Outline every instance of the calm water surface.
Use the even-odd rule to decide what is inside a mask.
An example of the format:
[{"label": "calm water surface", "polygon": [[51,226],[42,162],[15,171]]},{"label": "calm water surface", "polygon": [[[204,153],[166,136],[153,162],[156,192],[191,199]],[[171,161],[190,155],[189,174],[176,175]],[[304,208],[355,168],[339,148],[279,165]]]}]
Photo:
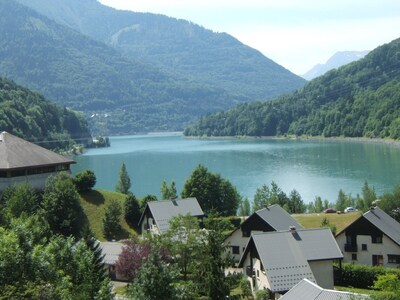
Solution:
[{"label": "calm water surface", "polygon": [[174,178],[179,193],[192,172],[199,163],[205,166],[212,172],[219,173],[235,185],[240,194],[252,200],[257,187],[274,181],[287,193],[296,188],[306,203],[314,200],[316,195],[334,202],[340,189],[355,196],[360,193],[365,180],[376,189],[378,195],[392,191],[395,185],[400,183],[399,169],[400,165],[400,149],[392,146],[371,143],[319,141],[238,139],[218,140],[207,140],[187,139],[178,134],[158,135],[111,137],[111,147],[90,150],[82,156],[76,157],[77,164],[72,167],[73,175],[88,168],[96,172],[97,180],[96,188],[114,190],[122,162],[125,163],[132,182],[131,191],[139,198],[151,193],[159,196],[162,180],[169,182]]}]

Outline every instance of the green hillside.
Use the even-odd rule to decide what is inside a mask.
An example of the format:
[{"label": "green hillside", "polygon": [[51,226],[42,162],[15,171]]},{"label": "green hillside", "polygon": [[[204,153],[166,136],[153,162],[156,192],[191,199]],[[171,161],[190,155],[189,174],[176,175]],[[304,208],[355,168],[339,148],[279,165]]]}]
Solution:
[{"label": "green hillside", "polygon": [[[90,228],[93,233],[95,238],[101,241],[105,241],[106,239],[103,233],[103,220],[105,211],[105,207],[113,200],[120,201],[122,208],[126,197],[126,195],[110,191],[102,190],[92,190],[92,191],[83,193],[81,194],[80,203],[82,207]],[[136,235],[136,233],[126,222],[122,214],[120,220],[120,224],[122,228],[118,236],[118,240],[122,239],[126,239],[133,235]]]},{"label": "green hillside", "polygon": [[138,13],[116,10],[102,5],[94,0],[17,0],[22,3],[33,8],[59,23],[70,27],[91,37],[110,45],[128,57],[135,58],[150,64],[159,66],[184,78],[188,78],[196,82],[220,88],[247,101],[271,99],[277,96],[294,90],[304,85],[305,81],[261,54],[261,53],[243,44],[233,37],[225,33],[217,33],[187,21],[149,13]]},{"label": "green hillside", "polygon": [[81,144],[85,144],[91,142],[91,136],[85,120],[82,115],[68,109],[59,107],[55,104],[50,102],[39,94],[17,85],[13,82],[9,80],[0,78],[0,131],[5,131],[33,142],[41,142],[40,145],[48,148],[64,148],[74,141]]},{"label": "green hillside", "polygon": [[372,51],[363,59],[331,71],[324,75],[311,81],[301,89],[290,95],[283,96],[273,101],[242,104],[228,111],[209,115],[200,119],[197,123],[187,128],[184,134],[198,136],[204,135],[225,136],[245,135],[250,136],[271,136],[288,134],[333,137],[341,136],[350,137],[388,138],[396,139],[400,138],[400,38],[379,47]]},{"label": "green hillside", "polygon": [[4,75],[18,83],[41,93],[46,97],[68,107],[84,112],[88,116],[94,116],[89,120],[92,127],[103,133],[118,134],[140,132],[154,130],[178,130],[201,114],[230,107],[241,100],[220,89],[201,84],[177,79],[148,65],[125,58],[114,49],[66,27],[59,25],[34,11],[13,1],[0,0],[0,71],[0,75]]}]

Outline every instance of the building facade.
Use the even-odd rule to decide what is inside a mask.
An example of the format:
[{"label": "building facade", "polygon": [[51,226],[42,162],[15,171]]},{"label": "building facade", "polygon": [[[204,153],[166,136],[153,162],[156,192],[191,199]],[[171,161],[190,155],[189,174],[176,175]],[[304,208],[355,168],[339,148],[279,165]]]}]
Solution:
[{"label": "building facade", "polygon": [[23,182],[29,183],[33,188],[41,190],[44,189],[46,181],[48,177],[62,171],[70,172],[70,165],[75,163],[75,161],[15,136],[3,131],[0,135],[0,192],[9,186],[19,184]]}]

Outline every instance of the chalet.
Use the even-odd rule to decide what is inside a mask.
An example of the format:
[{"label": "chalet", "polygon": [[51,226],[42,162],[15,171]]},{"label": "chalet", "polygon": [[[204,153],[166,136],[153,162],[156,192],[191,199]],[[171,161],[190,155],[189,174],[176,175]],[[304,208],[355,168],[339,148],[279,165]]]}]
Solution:
[{"label": "chalet", "polygon": [[305,278],[297,284],[284,295],[278,299],[283,300],[297,300],[301,299],[314,300],[365,300],[370,299],[368,295],[339,291],[330,289],[326,289],[322,288],[313,282]]},{"label": "chalet", "polygon": [[238,262],[245,248],[252,233],[256,233],[286,230],[293,226],[300,229],[303,228],[292,216],[279,205],[273,205],[257,211],[252,214],[225,239],[225,245],[227,245],[227,250],[232,256],[236,262]]},{"label": "chalet", "polygon": [[0,191],[11,185],[27,182],[34,188],[39,189],[44,189],[45,183],[48,177],[62,171],[70,171],[70,165],[76,162],[44,148],[5,132],[0,133]]},{"label": "chalet", "polygon": [[139,221],[139,228],[143,235],[145,232],[149,232],[153,234],[164,234],[169,228],[171,219],[180,215],[185,215],[189,214],[194,217],[201,218],[205,216],[196,198],[188,198],[184,199],[168,200],[158,201],[154,201],[148,202],[143,213]]},{"label": "chalet", "polygon": [[123,249],[124,244],[120,242],[99,242],[102,250],[102,254],[104,255],[103,261],[106,269],[112,281],[113,280],[122,281],[126,281],[126,278],[120,274],[116,271],[116,263],[118,260],[119,256],[122,252],[122,247]]},{"label": "chalet", "polygon": [[247,277],[251,284],[252,290],[255,291],[263,289],[268,291],[271,298],[278,298],[289,290],[299,282],[305,278],[319,285],[324,288],[332,289],[334,285],[333,260],[341,260],[343,256],[329,228],[309,229],[297,229],[293,227],[285,231],[270,232],[257,234],[252,234],[239,263],[239,267],[243,268],[243,272]]},{"label": "chalet", "polygon": [[336,235],[336,240],[344,256],[343,262],[350,262],[367,265],[391,267],[400,267],[400,224],[378,207],[373,207]]}]

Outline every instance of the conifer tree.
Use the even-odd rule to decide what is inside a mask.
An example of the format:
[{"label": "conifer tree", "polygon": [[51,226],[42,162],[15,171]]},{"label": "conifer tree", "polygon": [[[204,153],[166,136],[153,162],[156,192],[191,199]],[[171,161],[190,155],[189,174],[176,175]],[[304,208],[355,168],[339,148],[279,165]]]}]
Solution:
[{"label": "conifer tree", "polygon": [[116,191],[124,194],[128,194],[129,190],[131,186],[131,181],[128,173],[126,169],[125,163],[122,163],[121,168],[119,174],[119,179],[116,186]]}]

